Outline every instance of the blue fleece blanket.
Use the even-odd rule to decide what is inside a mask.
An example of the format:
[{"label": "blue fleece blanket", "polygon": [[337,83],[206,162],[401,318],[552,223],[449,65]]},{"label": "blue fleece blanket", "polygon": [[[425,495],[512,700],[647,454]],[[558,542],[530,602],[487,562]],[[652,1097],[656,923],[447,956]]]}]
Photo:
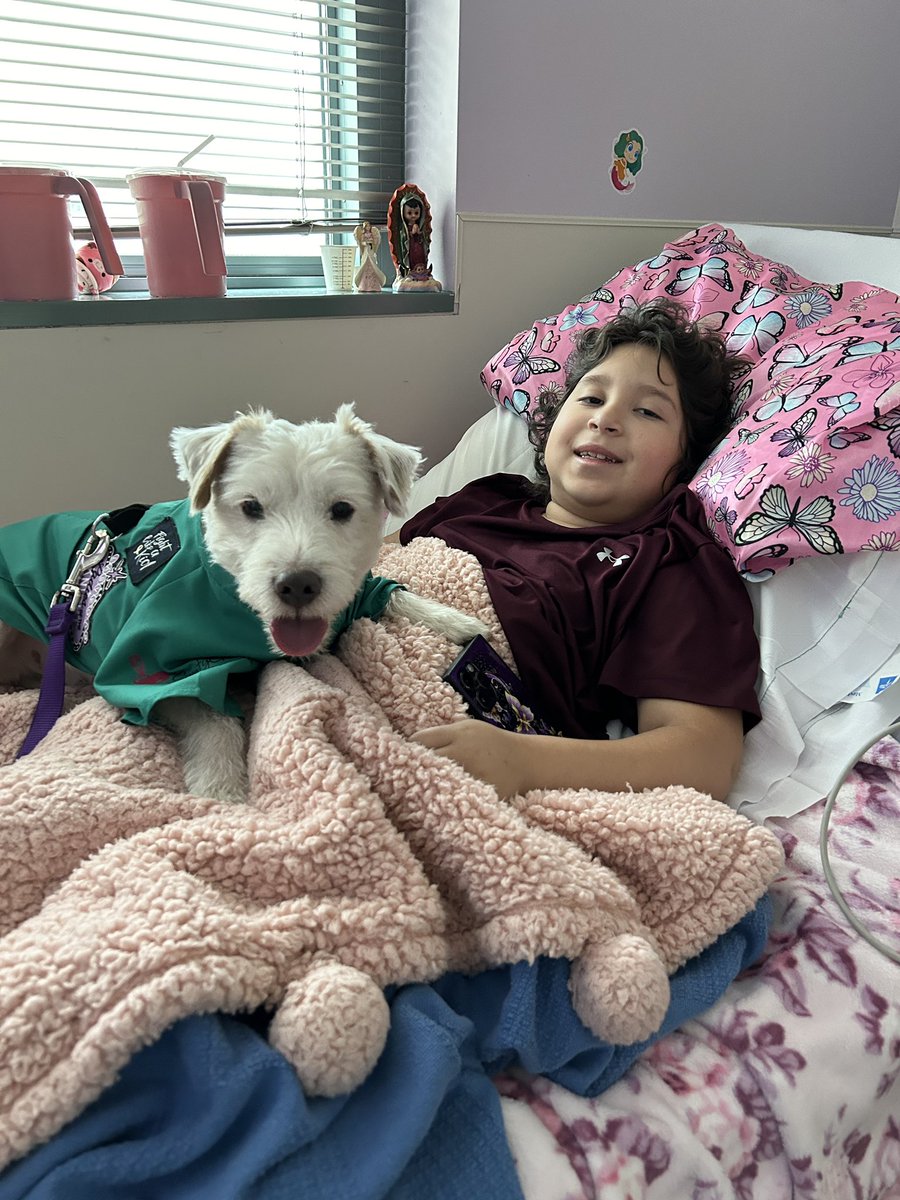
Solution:
[{"label": "blue fleece blanket", "polygon": [[[386,1048],[372,1075],[353,1094],[335,1099],[306,1099],[289,1063],[268,1046],[260,1018],[243,1021],[221,1015],[197,1016],[180,1022],[131,1060],[117,1082],[63,1131],[0,1175],[0,1200],[302,1200],[523,1200],[505,1137],[499,1101],[490,1076],[514,1065],[550,1077],[576,1093],[595,1096],[619,1079],[646,1046],[613,1047],[598,1041],[581,1024],[568,1002],[568,963],[543,959],[468,977],[450,974],[432,986],[411,986],[390,992],[391,1029]],[[771,908],[765,897],[749,915],[672,978],[672,1001],[659,1037],[709,1007],[740,971],[758,958],[765,943]]]}]

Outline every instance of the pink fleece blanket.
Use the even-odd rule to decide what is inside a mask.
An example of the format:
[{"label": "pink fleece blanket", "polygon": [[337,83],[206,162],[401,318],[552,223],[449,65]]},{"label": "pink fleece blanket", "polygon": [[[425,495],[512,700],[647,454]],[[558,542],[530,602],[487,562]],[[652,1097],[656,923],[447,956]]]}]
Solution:
[{"label": "pink fleece blanket", "polygon": [[[187,1014],[272,1007],[271,1040],[291,1059],[309,1093],[339,1094],[362,1082],[383,1048],[389,1017],[383,987],[548,955],[573,959],[572,1000],[583,1022],[605,1041],[628,1044],[656,1032],[668,1004],[668,975],[733,925],[761,896],[783,862],[777,838],[707,796],[679,786],[644,793],[534,792],[507,803],[454,764],[407,740],[416,729],[462,715],[462,703],[440,677],[457,649],[425,628],[397,620],[356,623],[335,654],[302,667],[281,662],[264,668],[250,733],[251,800],[246,806],[228,806],[185,794],[174,741],[161,729],[126,726],[103,700],[83,693],[31,756],[14,763],[36,696],[24,691],[0,696],[0,989],[0,1167],[52,1135],[111,1083],[130,1056]],[[511,660],[475,560],[432,539],[385,550],[378,570],[487,620],[498,648]]]}]

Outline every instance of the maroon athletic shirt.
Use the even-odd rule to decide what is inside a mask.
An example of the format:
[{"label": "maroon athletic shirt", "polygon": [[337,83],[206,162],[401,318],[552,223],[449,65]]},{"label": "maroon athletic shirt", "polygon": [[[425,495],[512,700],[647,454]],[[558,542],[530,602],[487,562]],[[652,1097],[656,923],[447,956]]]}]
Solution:
[{"label": "maroon athletic shirt", "polygon": [[743,711],[745,732],[761,719],[755,688],[759,659],[751,602],[732,560],[710,535],[701,501],[684,485],[674,488],[655,508],[626,524],[571,529],[549,522],[524,477],[500,473],[472,482],[450,497],[442,497],[404,524],[399,536],[404,545],[417,536],[432,536],[474,555],[481,564],[493,604],[516,659],[519,674],[546,719],[570,737],[605,738],[607,721],[617,718],[636,731],[636,700],[659,697]]}]

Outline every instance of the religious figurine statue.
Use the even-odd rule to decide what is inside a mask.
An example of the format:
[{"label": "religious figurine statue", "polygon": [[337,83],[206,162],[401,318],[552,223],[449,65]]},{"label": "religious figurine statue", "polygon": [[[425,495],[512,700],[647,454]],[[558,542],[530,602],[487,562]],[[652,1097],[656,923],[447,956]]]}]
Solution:
[{"label": "religious figurine statue", "polygon": [[360,253],[360,264],[354,276],[354,287],[357,292],[380,292],[386,283],[386,277],[377,264],[377,252],[381,239],[380,231],[368,221],[364,221],[354,229],[354,236]]},{"label": "religious figurine statue", "polygon": [[387,221],[391,256],[397,271],[393,291],[442,291],[440,282],[433,278],[429,257],[432,222],[430,206],[423,191],[411,183],[405,183],[393,193],[389,204]]}]

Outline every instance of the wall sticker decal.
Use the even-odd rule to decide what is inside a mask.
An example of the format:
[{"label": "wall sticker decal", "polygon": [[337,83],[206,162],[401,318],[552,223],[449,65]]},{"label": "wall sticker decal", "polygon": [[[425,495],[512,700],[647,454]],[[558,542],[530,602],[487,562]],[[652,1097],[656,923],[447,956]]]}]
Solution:
[{"label": "wall sticker decal", "polygon": [[621,192],[631,191],[635,185],[635,177],[641,169],[645,147],[645,139],[637,129],[621,132],[613,147],[613,154],[610,175],[611,181],[615,189]]}]

